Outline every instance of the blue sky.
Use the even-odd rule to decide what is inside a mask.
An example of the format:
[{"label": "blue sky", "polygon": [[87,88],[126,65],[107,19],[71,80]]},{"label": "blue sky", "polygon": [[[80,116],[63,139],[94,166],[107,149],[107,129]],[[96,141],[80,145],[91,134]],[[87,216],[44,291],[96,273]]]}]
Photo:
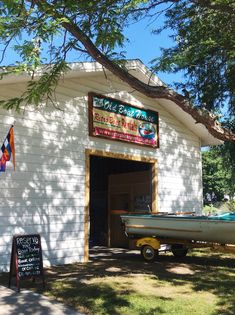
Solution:
[{"label": "blue sky", "polygon": [[[137,58],[142,60],[142,61],[146,66],[150,66],[151,60],[161,55],[161,51],[160,48],[168,48],[173,46],[174,44],[173,40],[169,37],[171,34],[169,30],[165,31],[158,35],[152,34],[153,25],[146,20],[133,24],[125,31],[126,36],[130,39],[130,42],[126,44],[125,48],[123,50],[127,51],[127,59],[133,59]],[[179,82],[183,80],[182,74],[169,74],[161,72],[157,74],[163,82],[170,84],[174,81]],[[163,22],[163,17],[159,19],[158,25]]]},{"label": "blue sky", "polygon": [[[162,14],[157,20],[152,23],[146,18],[139,22],[131,24],[125,31],[125,36],[130,39],[122,50],[126,51],[126,57],[129,59],[140,59],[145,65],[150,67],[150,63],[153,58],[159,57],[161,53],[160,49],[161,47],[166,48],[170,47],[174,44],[171,38],[169,37],[170,33],[169,31],[163,31],[160,35],[156,35],[152,34],[152,28],[158,26],[162,25],[164,20],[164,16]],[[178,82],[182,82],[183,78],[182,74],[169,74],[160,72],[162,73],[158,73],[159,78],[167,84],[172,84],[174,81]],[[8,50],[6,57],[2,65],[14,64],[16,60],[20,60],[19,55],[18,57],[14,51]],[[77,61],[73,53],[68,61]]]}]

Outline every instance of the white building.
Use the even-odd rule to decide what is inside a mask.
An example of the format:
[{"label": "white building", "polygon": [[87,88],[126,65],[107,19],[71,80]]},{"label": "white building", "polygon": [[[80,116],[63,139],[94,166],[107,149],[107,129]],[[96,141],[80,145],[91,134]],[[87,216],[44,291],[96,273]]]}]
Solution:
[{"label": "white building", "polygon": [[[44,265],[70,263],[77,261],[87,261],[89,256],[89,243],[116,246],[126,246],[118,226],[120,212],[125,211],[137,211],[150,209],[154,212],[193,212],[200,213],[202,209],[202,196],[201,147],[212,144],[219,144],[218,140],[211,136],[203,125],[195,123],[192,117],[184,112],[173,102],[162,99],[157,100],[151,99],[135,91],[110,73],[106,71],[97,63],[80,63],[71,65],[71,70],[60,83],[56,90],[55,104],[40,107],[28,106],[19,113],[0,109],[0,143],[3,141],[12,123],[14,122],[16,161],[16,171],[13,171],[12,163],[8,161],[6,173],[0,173],[0,270],[9,270],[12,237],[16,234],[39,233],[42,239]],[[110,138],[91,135],[93,129],[89,122],[98,112],[105,114],[97,123],[107,124],[107,115],[112,115],[110,137],[127,137],[125,131],[117,132],[119,115],[109,108],[109,113],[88,105],[88,96],[89,92],[98,93],[97,99],[90,97],[90,103],[102,101],[102,95],[106,97],[105,101],[123,105],[134,111],[140,110],[148,114],[159,115],[159,137],[155,143],[150,141],[144,145],[136,144],[138,137],[133,136],[134,142],[114,140]],[[25,88],[28,76],[10,76],[0,81],[0,100],[20,95]],[[139,60],[129,62],[129,70],[138,78],[151,84],[163,84],[157,77],[151,76],[146,68]],[[134,119],[127,113],[125,129],[131,133],[138,132],[140,127],[132,125],[133,121],[137,124],[142,122],[138,118]],[[157,122],[154,128],[158,129]],[[143,125],[147,125],[142,119]]]}]

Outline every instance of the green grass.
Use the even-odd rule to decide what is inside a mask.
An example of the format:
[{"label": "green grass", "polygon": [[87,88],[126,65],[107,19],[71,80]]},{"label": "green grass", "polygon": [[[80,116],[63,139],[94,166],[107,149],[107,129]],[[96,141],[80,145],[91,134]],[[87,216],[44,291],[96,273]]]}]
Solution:
[{"label": "green grass", "polygon": [[[35,290],[73,307],[86,314],[99,315],[117,314],[124,315],[153,315],[157,314],[192,315],[235,315],[235,256],[228,254],[219,254],[205,249],[194,251],[182,260],[177,260],[171,255],[160,255],[156,262],[150,264],[143,262],[139,254],[131,253],[115,252],[110,257],[104,250],[103,255],[95,256],[90,263],[68,265],[46,269],[47,286],[43,292],[40,282],[34,284],[28,280],[22,281],[22,286]],[[7,274],[0,274],[0,283],[7,283]]]},{"label": "green grass", "polygon": [[[208,292],[193,292],[192,288],[188,285],[181,285],[173,287],[164,281],[159,281],[157,277],[138,275],[137,277],[133,275],[125,275],[127,276],[107,277],[99,277],[89,280],[82,284],[75,281],[66,282],[60,281],[54,283],[51,288],[53,292],[52,297],[56,296],[59,300],[67,303],[75,307],[84,307],[81,310],[91,314],[121,314],[125,315],[140,314],[186,314],[213,314],[214,306],[217,300],[216,296]],[[200,300],[200,305],[197,304]]]}]

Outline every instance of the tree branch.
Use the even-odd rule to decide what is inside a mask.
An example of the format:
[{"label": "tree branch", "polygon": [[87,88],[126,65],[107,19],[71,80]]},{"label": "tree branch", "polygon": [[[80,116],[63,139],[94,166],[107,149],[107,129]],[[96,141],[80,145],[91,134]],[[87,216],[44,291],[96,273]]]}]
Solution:
[{"label": "tree branch", "polygon": [[[221,140],[235,142],[235,134],[228,130],[223,128],[216,119],[215,116],[208,112],[199,110],[192,106],[188,100],[184,96],[165,86],[151,86],[142,82],[128,72],[126,69],[122,68],[110,60],[97,48],[86,34],[81,30],[77,24],[75,24],[66,17],[55,11],[53,6],[49,4],[46,0],[32,0],[38,6],[39,10],[45,10],[45,4],[47,7],[47,13],[52,17],[56,19],[61,18],[65,18],[70,22],[62,22],[62,26],[76,38],[83,45],[90,56],[115,75],[134,89],[151,98],[158,99],[166,99],[175,103],[185,112],[191,115],[197,123],[203,124],[213,136]],[[44,6],[41,6],[42,2]]]}]

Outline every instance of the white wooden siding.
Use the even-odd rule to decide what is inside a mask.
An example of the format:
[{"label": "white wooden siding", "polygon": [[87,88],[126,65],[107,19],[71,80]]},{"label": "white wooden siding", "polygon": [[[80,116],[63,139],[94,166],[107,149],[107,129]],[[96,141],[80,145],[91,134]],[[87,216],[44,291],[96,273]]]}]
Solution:
[{"label": "white wooden siding", "polygon": [[[37,110],[32,106],[19,113],[11,111],[0,110],[0,142],[2,142],[8,131],[11,124],[15,120],[16,171],[14,173],[11,161],[7,165],[7,171],[0,174],[1,187],[0,192],[0,270],[8,270],[9,266],[12,236],[21,233],[41,233],[45,265],[68,263],[83,260],[84,254],[85,158],[85,149],[95,149],[118,153],[152,157],[158,159],[158,201],[159,211],[201,211],[202,201],[201,166],[200,141],[193,133],[177,120],[156,101],[147,98],[127,87],[121,81],[109,75],[107,80],[103,74],[80,78],[64,79],[57,91],[57,104],[61,111],[52,106],[40,106]],[[88,137],[88,113],[87,94],[92,91],[124,100],[138,106],[142,106],[159,112],[160,120],[160,149],[155,149],[128,144]],[[25,87],[24,82],[14,84],[0,84],[0,99],[17,96]]]}]

